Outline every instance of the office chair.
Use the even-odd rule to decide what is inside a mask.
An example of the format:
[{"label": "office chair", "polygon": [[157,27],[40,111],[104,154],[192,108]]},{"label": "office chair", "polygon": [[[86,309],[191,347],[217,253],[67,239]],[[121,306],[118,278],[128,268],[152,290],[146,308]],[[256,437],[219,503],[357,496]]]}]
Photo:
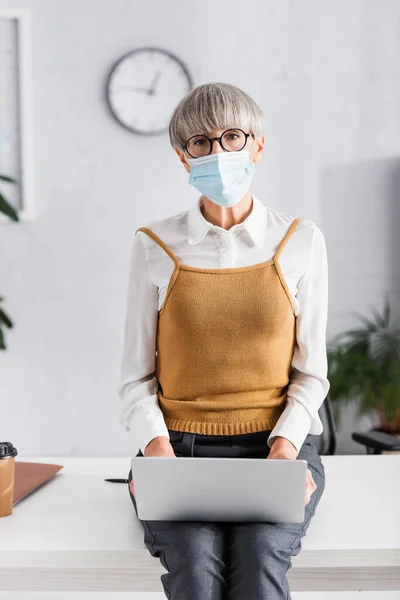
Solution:
[{"label": "office chair", "polygon": [[396,438],[395,436],[375,428],[374,428],[366,432],[352,432],[352,438],[353,440],[366,446],[366,450],[367,454],[381,454],[383,450],[392,451],[400,451],[400,439]]},{"label": "office chair", "polygon": [[[329,394],[326,397],[319,410],[319,415],[323,424],[324,429],[321,435],[315,435],[309,434],[307,437],[316,447],[320,455],[334,455],[337,448],[337,439],[336,428],[333,413],[331,400]],[[373,429],[365,432],[352,432],[352,439],[357,442],[366,446],[366,450],[367,454],[381,454],[383,450],[392,451],[400,451],[400,439],[388,433]]]},{"label": "office chair", "polygon": [[334,455],[337,447],[337,437],[331,401],[328,393],[319,410],[319,415],[323,425],[323,432],[319,435],[308,434],[307,439],[311,441],[316,446],[317,450],[320,455]]}]

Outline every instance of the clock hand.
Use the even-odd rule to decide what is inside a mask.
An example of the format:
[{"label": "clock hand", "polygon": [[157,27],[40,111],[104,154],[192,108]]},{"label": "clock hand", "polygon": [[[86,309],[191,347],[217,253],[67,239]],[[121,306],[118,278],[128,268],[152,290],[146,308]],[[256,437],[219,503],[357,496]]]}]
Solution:
[{"label": "clock hand", "polygon": [[134,90],[146,93],[148,93],[148,89],[146,88],[139,87],[135,86],[119,86],[118,88],[119,90],[126,89]]},{"label": "clock hand", "polygon": [[149,95],[150,95],[154,94],[155,88],[161,75],[161,71],[158,71],[153,79],[149,90],[148,91]]}]

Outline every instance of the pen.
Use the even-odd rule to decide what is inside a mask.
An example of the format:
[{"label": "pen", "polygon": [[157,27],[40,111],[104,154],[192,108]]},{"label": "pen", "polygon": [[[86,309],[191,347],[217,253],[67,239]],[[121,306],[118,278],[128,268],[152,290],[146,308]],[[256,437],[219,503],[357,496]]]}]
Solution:
[{"label": "pen", "polygon": [[105,481],[113,482],[118,483],[128,483],[128,479],[121,479],[115,478],[111,478],[109,479],[105,479]]}]

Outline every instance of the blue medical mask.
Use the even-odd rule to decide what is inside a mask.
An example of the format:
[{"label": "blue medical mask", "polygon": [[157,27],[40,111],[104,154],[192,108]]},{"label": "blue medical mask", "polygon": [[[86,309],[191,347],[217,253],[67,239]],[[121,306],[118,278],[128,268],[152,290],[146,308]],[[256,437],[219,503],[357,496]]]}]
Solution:
[{"label": "blue medical mask", "polygon": [[236,204],[241,200],[248,190],[255,170],[255,163],[250,160],[250,151],[245,151],[220,152],[198,158],[186,159],[191,168],[188,182],[198,190],[205,196],[217,204],[223,207],[230,207]]}]

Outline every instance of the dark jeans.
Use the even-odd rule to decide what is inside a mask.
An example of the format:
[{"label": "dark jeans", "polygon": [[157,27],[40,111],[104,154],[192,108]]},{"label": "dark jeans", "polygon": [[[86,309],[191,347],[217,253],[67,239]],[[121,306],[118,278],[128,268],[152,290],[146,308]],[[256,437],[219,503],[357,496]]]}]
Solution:
[{"label": "dark jeans", "polygon": [[[305,535],[325,487],[325,470],[316,448],[307,436],[296,458],[306,460],[317,487],[305,508],[305,518],[303,523],[224,522],[170,521],[140,521],[144,531],[144,543],[153,557],[157,557],[167,572],[160,577],[166,597],[173,600],[291,600],[290,591],[286,575],[291,565],[291,556],[297,555],[301,549],[301,538]],[[177,456],[264,458],[271,452],[267,442],[270,431],[230,436],[209,436],[169,430],[170,441]],[[137,515],[136,502],[127,485]],[[140,450],[137,456],[144,456]],[[128,478],[132,479],[131,469]]]}]

